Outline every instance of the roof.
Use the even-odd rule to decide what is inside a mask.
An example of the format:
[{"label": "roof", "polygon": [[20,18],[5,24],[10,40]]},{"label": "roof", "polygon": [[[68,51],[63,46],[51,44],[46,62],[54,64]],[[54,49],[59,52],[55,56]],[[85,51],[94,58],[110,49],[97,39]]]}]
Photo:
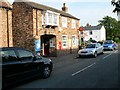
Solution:
[{"label": "roof", "polygon": [[0,0],[0,8],[12,9],[12,5],[10,5],[10,3],[6,0]]},{"label": "roof", "polygon": [[43,10],[49,10],[55,12],[60,13],[60,15],[72,18],[79,20],[79,19],[73,16],[72,15],[61,10],[56,9],[51,7],[40,4],[27,0],[15,0],[15,2],[20,2],[20,1],[25,3],[33,8]]},{"label": "roof", "polygon": [[83,27],[85,31],[86,30],[100,30],[102,26],[98,25],[100,26],[87,26]]}]

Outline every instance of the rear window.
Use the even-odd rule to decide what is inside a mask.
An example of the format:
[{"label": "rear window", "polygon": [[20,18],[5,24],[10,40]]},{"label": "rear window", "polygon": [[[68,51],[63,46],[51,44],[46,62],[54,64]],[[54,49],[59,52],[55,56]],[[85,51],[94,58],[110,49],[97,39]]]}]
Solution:
[{"label": "rear window", "polygon": [[6,51],[0,51],[0,59],[1,57],[0,62],[10,62],[17,61],[17,57],[14,51],[15,50],[8,50]]}]

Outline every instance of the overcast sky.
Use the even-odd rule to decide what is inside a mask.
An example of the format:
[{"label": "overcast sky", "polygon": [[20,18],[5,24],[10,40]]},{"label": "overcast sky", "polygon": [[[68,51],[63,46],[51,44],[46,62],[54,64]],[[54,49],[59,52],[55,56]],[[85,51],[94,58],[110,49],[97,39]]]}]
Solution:
[{"label": "overcast sky", "polygon": [[[111,4],[111,1],[109,0],[88,0],[90,1],[86,0],[30,0],[41,4],[42,4],[55,8],[61,10],[61,6],[62,7],[64,2],[65,2],[67,7],[68,7],[68,13],[69,13],[76,17],[80,19],[80,26],[84,26],[88,23],[92,25],[93,26],[97,25],[99,20],[100,20],[104,17],[106,16],[110,16],[117,19],[117,14],[112,12],[115,7],[114,8]],[[14,0],[7,0],[12,4]]]}]

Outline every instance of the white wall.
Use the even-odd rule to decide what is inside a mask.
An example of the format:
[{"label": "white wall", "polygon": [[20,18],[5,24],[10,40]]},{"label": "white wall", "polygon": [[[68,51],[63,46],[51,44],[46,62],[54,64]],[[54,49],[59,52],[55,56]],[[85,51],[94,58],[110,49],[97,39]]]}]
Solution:
[{"label": "white wall", "polygon": [[118,21],[120,21],[120,12],[118,12]]},{"label": "white wall", "polygon": [[91,36],[89,32],[91,31],[89,30],[84,31],[85,36],[84,39],[86,41],[87,41],[91,38],[97,41],[107,40],[106,39],[106,31],[104,27],[103,25],[102,28],[99,30],[92,30],[92,34]]},{"label": "white wall", "polygon": [[99,41],[106,40],[106,31],[104,27],[105,26],[102,26],[101,31],[101,40]]}]

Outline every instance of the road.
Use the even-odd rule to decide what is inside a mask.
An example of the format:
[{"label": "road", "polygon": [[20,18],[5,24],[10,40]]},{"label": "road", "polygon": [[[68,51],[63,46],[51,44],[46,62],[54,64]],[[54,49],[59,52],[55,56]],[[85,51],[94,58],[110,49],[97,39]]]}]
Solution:
[{"label": "road", "polygon": [[78,58],[76,54],[67,55],[63,57],[55,58],[53,60],[54,66],[52,74],[51,74],[50,78],[44,79],[38,78],[29,82],[24,83],[19,85],[15,87],[14,88],[14,89],[19,88],[39,88],[43,89],[48,88],[118,88],[119,84],[118,71],[118,50],[114,50],[116,51],[105,51],[103,55],[100,55],[96,58],[89,58],[91,57],[85,58]]}]

